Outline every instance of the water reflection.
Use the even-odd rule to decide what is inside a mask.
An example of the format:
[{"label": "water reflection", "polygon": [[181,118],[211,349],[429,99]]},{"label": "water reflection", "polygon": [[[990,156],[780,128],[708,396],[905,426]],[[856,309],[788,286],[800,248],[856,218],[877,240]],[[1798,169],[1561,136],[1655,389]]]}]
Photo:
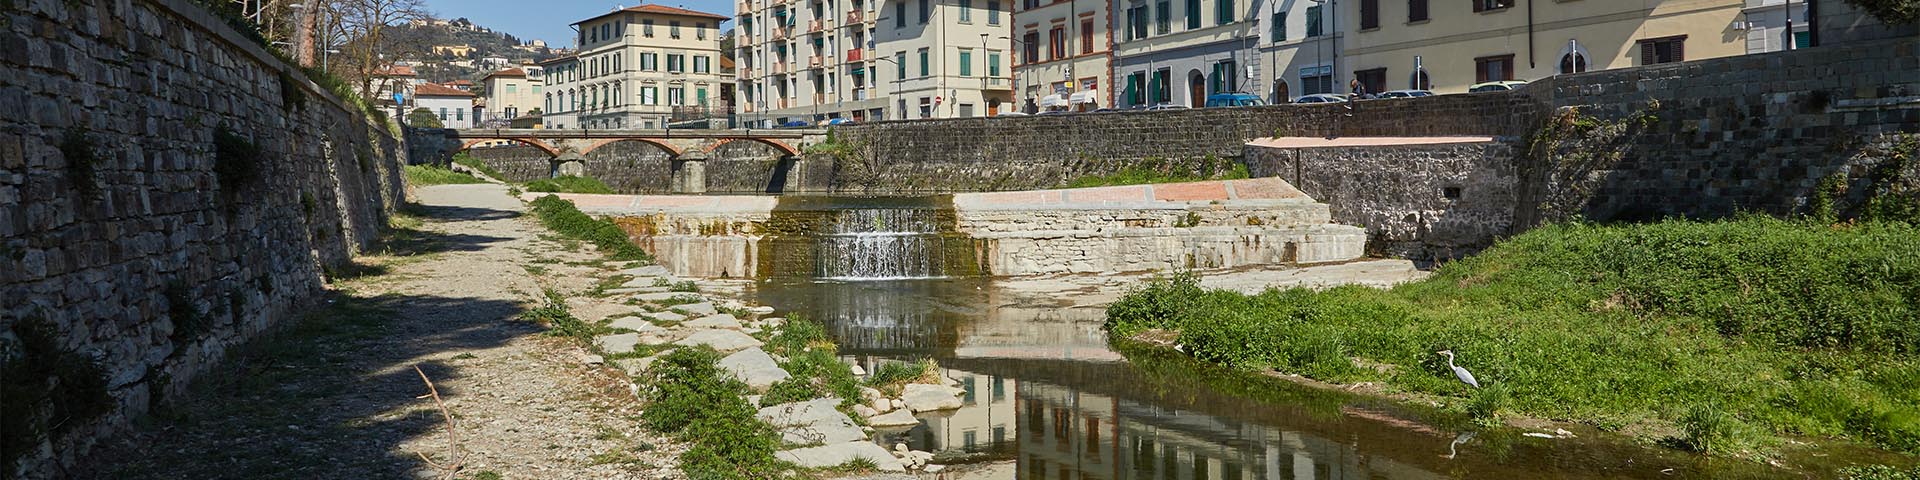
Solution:
[{"label": "water reflection", "polygon": [[1765,478],[1782,473],[1728,461],[1710,466],[1694,458],[1586,438],[1553,440],[1532,439],[1498,431],[1471,433],[1460,420],[1437,412],[1236,374],[1163,353],[1121,353],[1108,346],[1100,329],[1104,309],[1074,304],[1075,291],[1003,288],[985,280],[956,279],[939,281],[762,283],[754,292],[762,302],[823,321],[835,335],[847,360],[875,372],[881,364],[932,357],[965,392],[962,409],[920,416],[922,423],[904,431],[881,431],[876,439],[890,449],[897,442],[935,453],[937,462],[976,461],[1010,462],[1015,467],[991,478],[1048,479],[1236,479],[1259,480],[1495,478],[1673,478],[1661,470],[1720,478]]}]

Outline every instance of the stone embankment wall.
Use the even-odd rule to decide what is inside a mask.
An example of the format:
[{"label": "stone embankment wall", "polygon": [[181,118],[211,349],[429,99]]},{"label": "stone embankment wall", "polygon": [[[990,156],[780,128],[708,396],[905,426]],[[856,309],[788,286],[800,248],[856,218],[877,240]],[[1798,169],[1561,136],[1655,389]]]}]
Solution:
[{"label": "stone embankment wall", "polygon": [[369,247],[394,206],[404,200],[404,146],[384,129],[197,5],[183,0],[73,0],[0,2],[0,111],[0,186],[0,354],[6,369],[7,449],[0,477],[52,478],[83,457],[93,444],[126,430],[132,420],[218,362],[225,353],[309,306],[323,293],[323,271],[348,264],[355,251]]},{"label": "stone embankment wall", "polygon": [[1331,208],[1332,222],[1367,228],[1369,254],[1410,258],[1448,258],[1484,248],[1492,239],[1512,232],[1518,171],[1509,144],[1482,137],[1459,142],[1373,146],[1280,147],[1260,140],[1248,145],[1246,160],[1252,176],[1282,178]]}]

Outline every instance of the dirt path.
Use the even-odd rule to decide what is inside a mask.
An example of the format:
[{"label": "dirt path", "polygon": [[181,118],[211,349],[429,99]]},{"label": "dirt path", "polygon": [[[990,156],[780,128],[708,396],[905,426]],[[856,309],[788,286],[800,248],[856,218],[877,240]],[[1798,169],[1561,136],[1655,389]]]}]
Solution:
[{"label": "dirt path", "polygon": [[96,471],[79,473],[81,478],[430,478],[439,474],[418,455],[447,463],[449,442],[443,419],[414,369],[417,365],[433,379],[457,420],[464,465],[460,478],[679,478],[673,459],[683,447],[640,429],[630,386],[613,370],[584,364],[584,351],[563,339],[541,335],[539,327],[513,318],[540,301],[544,287],[577,293],[593,272],[615,269],[587,247],[553,237],[529,217],[518,216],[522,206],[497,185],[452,185],[420,188],[418,215],[426,221],[388,244],[392,254],[361,258],[360,277],[334,283],[337,295],[276,337],[234,352],[227,366],[200,379],[189,395],[155,416],[140,433],[97,454]]}]

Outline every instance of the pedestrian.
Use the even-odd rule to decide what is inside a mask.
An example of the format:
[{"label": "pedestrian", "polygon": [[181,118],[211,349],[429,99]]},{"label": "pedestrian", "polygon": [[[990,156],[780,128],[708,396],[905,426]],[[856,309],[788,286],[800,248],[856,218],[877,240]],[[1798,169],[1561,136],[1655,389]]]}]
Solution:
[{"label": "pedestrian", "polygon": [[1351,99],[1361,99],[1367,95],[1368,93],[1364,85],[1356,79],[1350,79],[1350,87]]}]

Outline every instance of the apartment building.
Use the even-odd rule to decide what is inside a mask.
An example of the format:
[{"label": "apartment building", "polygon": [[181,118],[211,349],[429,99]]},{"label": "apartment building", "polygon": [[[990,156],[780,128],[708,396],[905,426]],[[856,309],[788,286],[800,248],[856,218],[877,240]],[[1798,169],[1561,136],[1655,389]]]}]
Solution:
[{"label": "apartment building", "polygon": [[1113,69],[1119,89],[1115,103],[1123,107],[1168,103],[1196,107],[1203,106],[1206,96],[1213,94],[1264,91],[1258,72],[1259,22],[1255,14],[1265,10],[1258,1],[1251,0],[1110,0],[1117,29],[1113,57]]},{"label": "apartment building", "polygon": [[508,68],[491,73],[481,79],[484,86],[486,111],[480,122],[482,126],[504,125],[514,119],[540,111],[544,105],[544,79],[540,76],[521,68]]},{"label": "apartment building", "polygon": [[431,83],[423,83],[415,87],[414,108],[426,110],[437,117],[445,128],[462,129],[473,127],[474,116],[478,113],[474,110],[475,94],[444,85]]},{"label": "apartment building", "polygon": [[1341,93],[1346,91],[1344,78],[1338,65],[1341,54],[1340,32],[1335,31],[1333,4],[1325,1],[1305,0],[1271,0],[1263,5],[1261,32],[1258,50],[1259,65],[1264,67],[1264,90],[1249,88],[1248,93],[1262,94],[1269,103],[1286,103],[1300,96],[1321,93]]},{"label": "apartment building", "polygon": [[[578,53],[569,60],[541,65],[550,69],[544,96],[557,99],[544,115],[549,126],[590,129],[663,128],[677,109],[706,109],[728,100],[719,97],[721,85],[733,80],[720,74],[719,26],[728,16],[652,4],[615,10],[576,23]],[[565,66],[567,75],[556,75],[552,68]]]},{"label": "apartment building", "polygon": [[[547,73],[543,80],[542,108],[541,122],[544,128],[558,129],[573,128],[580,128],[578,109],[572,107],[579,103],[577,88],[572,88],[579,84],[578,56],[568,55],[550,59],[537,65]],[[556,88],[564,85],[570,88]]]},{"label": "apartment building", "polygon": [[1745,6],[1742,11],[1743,18],[1732,27],[1745,33],[1747,53],[1763,53],[1810,47],[1812,38],[1810,2],[1806,0],[1745,0]]},{"label": "apartment building", "polygon": [[1013,14],[1014,82],[1024,111],[1086,111],[1113,106],[1111,57],[1113,50],[1112,25],[1109,0],[1010,0],[1018,2]]},{"label": "apartment building", "polygon": [[865,121],[885,119],[970,117],[994,114],[1012,105],[1011,66],[1007,61],[1006,25],[1012,20],[1002,0],[749,0],[738,3],[737,94],[744,125],[767,127],[794,121],[815,122],[837,118]]},{"label": "apartment building", "polygon": [[1416,0],[1338,0],[1340,31],[1347,33],[1341,65],[1370,92],[1422,87],[1442,93],[1464,92],[1475,83],[1504,80],[1529,80],[1560,74],[1747,54],[1748,40],[1734,28],[1746,6],[1744,0],[1564,0],[1530,2],[1519,0],[1474,0],[1467,2]]}]

